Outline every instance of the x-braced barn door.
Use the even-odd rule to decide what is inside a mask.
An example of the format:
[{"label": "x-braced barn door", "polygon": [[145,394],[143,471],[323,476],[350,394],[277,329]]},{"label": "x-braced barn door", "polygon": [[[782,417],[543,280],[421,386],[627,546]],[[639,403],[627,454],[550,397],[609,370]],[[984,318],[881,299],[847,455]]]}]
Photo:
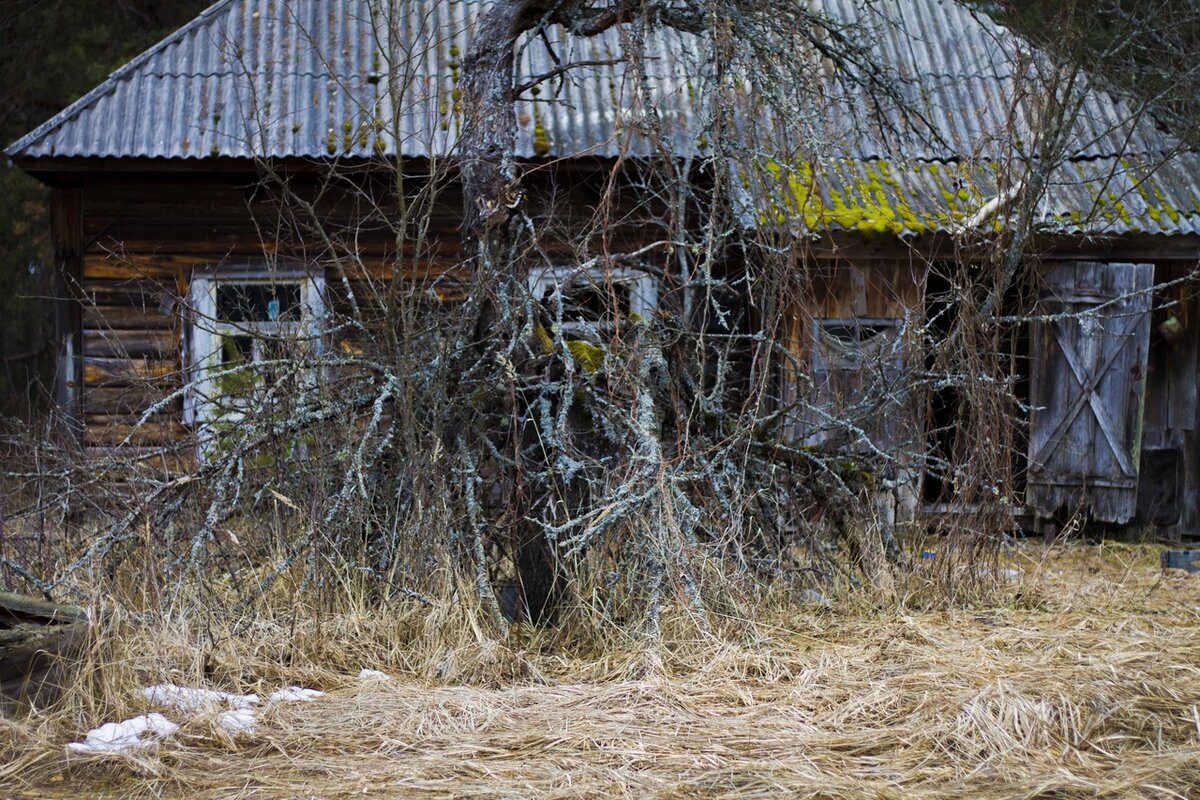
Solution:
[{"label": "x-braced barn door", "polygon": [[1096,520],[1126,524],[1135,514],[1152,297],[1153,264],[1075,262],[1052,264],[1044,274],[1044,290],[1039,305],[1039,319],[1031,328],[1031,418],[1026,503],[1031,509],[1045,515],[1086,505]]}]

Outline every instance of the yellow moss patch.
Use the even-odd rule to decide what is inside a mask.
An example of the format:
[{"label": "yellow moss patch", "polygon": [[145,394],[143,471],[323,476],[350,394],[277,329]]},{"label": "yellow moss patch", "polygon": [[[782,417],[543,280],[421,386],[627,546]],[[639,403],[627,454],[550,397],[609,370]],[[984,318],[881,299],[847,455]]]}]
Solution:
[{"label": "yellow moss patch", "polygon": [[[922,170],[933,176],[942,175],[940,165],[915,163],[895,167],[886,160],[860,162],[836,162],[828,167],[816,168],[809,162],[786,164],[767,159],[759,170],[760,179],[766,183],[772,199],[758,217],[761,224],[799,222],[809,231],[836,227],[872,235],[919,233],[970,216],[982,202],[982,195],[964,169],[953,177],[954,187],[942,189],[942,204],[934,207],[920,207],[921,192],[915,179],[907,189],[896,175],[913,177]],[[935,183],[945,185],[951,176],[937,178]]]},{"label": "yellow moss patch", "polygon": [[601,347],[582,340],[570,340],[566,342],[567,348],[572,357],[588,376],[592,376],[603,367],[606,355],[605,350]]}]

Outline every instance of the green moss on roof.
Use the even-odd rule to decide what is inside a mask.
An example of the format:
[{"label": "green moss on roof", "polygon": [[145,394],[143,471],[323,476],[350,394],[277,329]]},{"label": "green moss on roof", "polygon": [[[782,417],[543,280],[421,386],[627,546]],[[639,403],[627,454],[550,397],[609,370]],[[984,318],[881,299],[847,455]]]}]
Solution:
[{"label": "green moss on roof", "polygon": [[[889,161],[839,162],[818,169],[808,162],[784,165],[768,159],[758,171],[763,178],[769,178],[768,194],[772,199],[767,210],[760,212],[759,223],[801,222],[807,230],[835,228],[854,230],[870,235],[904,235],[918,234],[964,220],[975,211],[970,200],[981,197],[964,173],[953,172],[950,176],[961,188],[942,188],[942,203],[935,207],[920,203],[922,193],[919,184],[911,175],[914,169],[923,170],[935,178],[930,183],[941,183],[937,178],[944,170],[940,165],[931,163],[906,164],[897,170]],[[908,191],[898,176],[903,175],[912,182]],[[748,186],[752,183],[743,171],[743,182]]]},{"label": "green moss on roof", "polygon": [[[838,161],[818,166],[808,162],[787,163],[768,159],[740,169],[739,177],[748,191],[758,186],[766,190],[760,195],[769,199],[758,210],[759,224],[788,225],[810,231],[837,229],[856,231],[869,235],[917,235],[933,230],[955,230],[977,213],[1005,186],[1004,165],[991,162],[969,165],[955,163],[868,161]],[[1184,216],[1158,185],[1133,179],[1136,166],[1124,161],[1120,184],[1100,178],[1082,161],[1068,166],[1070,177],[1087,190],[1075,193],[1076,201],[1092,207],[1075,209],[1062,202],[1047,213],[1046,221],[1061,226],[1107,228],[1121,227],[1131,232],[1176,230]],[[998,231],[1004,222],[1001,214],[986,222],[987,230]],[[1131,183],[1144,203],[1129,204]],[[1200,198],[1196,199],[1195,207],[1187,216],[1200,212]],[[1081,200],[1090,195],[1091,203]]]}]

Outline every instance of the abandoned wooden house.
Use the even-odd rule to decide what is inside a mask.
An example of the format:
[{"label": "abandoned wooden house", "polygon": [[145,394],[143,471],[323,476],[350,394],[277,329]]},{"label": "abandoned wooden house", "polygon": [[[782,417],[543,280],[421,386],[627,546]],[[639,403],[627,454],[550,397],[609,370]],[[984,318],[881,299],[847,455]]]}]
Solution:
[{"label": "abandoned wooden house", "polygon": [[[849,26],[920,119],[924,133],[902,115],[879,121],[872,99],[833,103],[811,123],[822,166],[771,160],[746,166],[746,227],[780,221],[811,243],[793,345],[812,366],[817,385],[840,386],[827,402],[845,402],[856,357],[888,348],[907,319],[954,312],[946,264],[969,257],[959,246],[963,231],[1001,219],[1020,188],[1004,182],[1013,162],[1029,163],[1056,97],[1078,100],[1034,213],[1046,321],[1029,323],[1021,387],[1031,408],[1024,503],[1044,515],[1082,503],[1101,521],[1155,525],[1166,536],[1200,531],[1200,411],[1195,392],[1200,309],[1190,276],[1200,259],[1200,160],[1123,100],[1095,87],[1038,94],[1039,54],[1005,28],[951,0],[813,0],[814,8]],[[187,378],[202,398],[224,390],[205,376],[234,350],[243,359],[262,358],[261,348],[241,341],[247,329],[318,328],[326,311],[340,302],[328,269],[360,282],[389,273],[398,259],[434,274],[456,264],[462,201],[451,181],[433,214],[428,242],[418,254],[362,200],[371,172],[411,164],[415,176],[452,151],[459,120],[459,62],[485,0],[222,0],[5,151],[17,165],[52,188],[53,243],[61,277],[59,402],[77,418],[87,447],[110,448],[130,435],[130,424]],[[587,39],[549,31],[559,51],[582,64],[563,76],[546,44],[533,39],[519,53],[518,79],[556,77],[522,89],[516,104],[519,155],[533,165],[530,194],[557,194],[561,206],[588,208],[615,159],[647,157],[650,147],[624,119],[632,92],[613,31]],[[703,158],[707,144],[691,126],[702,117],[701,38],[662,30],[649,40],[652,89],[675,156]],[[286,172],[293,185],[317,190],[334,170],[353,177],[357,191],[313,201],[326,228],[318,232],[262,187],[264,171]],[[170,443],[205,422],[215,406],[186,395],[157,412],[136,435],[141,447]],[[629,309],[652,314],[657,297],[653,279],[629,274]],[[945,487],[928,475],[921,492],[932,509]],[[540,272],[531,290],[543,293],[555,276]],[[645,235],[635,221],[620,233],[632,242]],[[934,412],[953,418],[952,396]],[[1053,316],[1094,306],[1097,314]]]}]

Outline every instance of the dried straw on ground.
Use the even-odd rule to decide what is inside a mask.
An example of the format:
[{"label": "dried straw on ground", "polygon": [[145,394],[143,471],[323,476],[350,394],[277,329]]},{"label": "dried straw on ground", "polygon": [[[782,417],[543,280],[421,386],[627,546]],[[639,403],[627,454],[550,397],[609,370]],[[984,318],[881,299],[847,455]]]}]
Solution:
[{"label": "dried straw on ground", "polygon": [[[186,723],[180,739],[150,753],[101,761],[70,759],[57,741],[32,720],[7,726],[15,767],[0,770],[9,797],[79,796],[236,798],[465,797],[612,797],[861,798],[1200,797],[1200,575],[1163,574],[1150,547],[1090,546],[1064,551],[1027,547],[1014,563],[1023,570],[1005,604],[966,610],[841,615],[816,609],[778,624],[756,623],[754,635],[737,644],[674,639],[652,654],[632,650],[591,659],[522,653],[500,645],[465,647],[441,655],[425,678],[405,677],[370,682],[309,665],[292,674],[281,664],[270,678],[302,677],[331,692],[318,702],[277,707],[263,714],[255,739],[236,741],[214,736],[210,720]],[[456,681],[490,671],[495,679],[488,688]]]}]

